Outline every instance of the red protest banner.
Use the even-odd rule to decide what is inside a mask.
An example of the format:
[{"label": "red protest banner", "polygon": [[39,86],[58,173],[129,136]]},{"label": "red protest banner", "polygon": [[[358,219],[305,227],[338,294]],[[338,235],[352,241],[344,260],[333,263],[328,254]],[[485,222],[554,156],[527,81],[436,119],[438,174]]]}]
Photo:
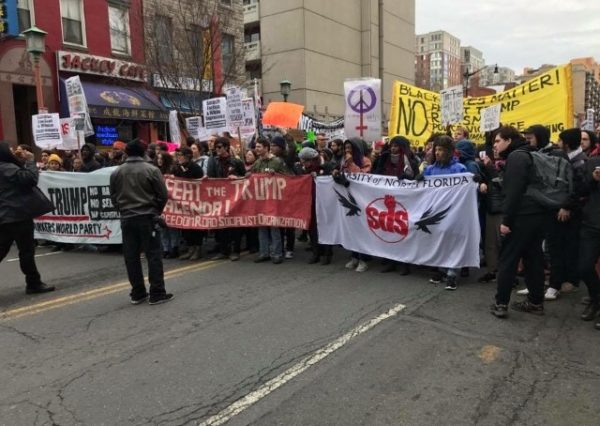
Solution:
[{"label": "red protest banner", "polygon": [[169,195],[169,200],[163,212],[163,216],[168,226],[181,229],[215,229],[235,227],[256,227],[263,226],[308,229],[310,224],[313,185],[311,176],[292,176],[261,174],[255,174],[247,178],[234,180],[222,179],[193,180],[174,178],[166,178],[166,184]]}]

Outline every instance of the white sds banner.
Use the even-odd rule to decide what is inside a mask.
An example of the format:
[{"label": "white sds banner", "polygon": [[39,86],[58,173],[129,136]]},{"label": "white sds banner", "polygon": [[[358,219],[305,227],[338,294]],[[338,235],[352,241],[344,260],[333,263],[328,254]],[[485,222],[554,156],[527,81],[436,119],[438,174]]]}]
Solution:
[{"label": "white sds banner", "polygon": [[427,177],[422,181],[399,180],[395,177],[358,173],[345,175],[350,183],[348,187],[335,183],[332,177],[319,177],[316,181],[316,207],[319,243],[334,245],[341,244],[344,248],[361,253],[408,263],[450,268],[467,267],[479,267],[479,246],[480,234],[477,210],[477,185],[473,180],[472,173]]}]

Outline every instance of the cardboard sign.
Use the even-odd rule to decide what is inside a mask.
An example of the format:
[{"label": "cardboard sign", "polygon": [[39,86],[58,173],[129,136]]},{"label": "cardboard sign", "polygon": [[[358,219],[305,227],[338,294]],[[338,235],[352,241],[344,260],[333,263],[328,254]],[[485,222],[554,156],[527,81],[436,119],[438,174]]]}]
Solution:
[{"label": "cardboard sign", "polygon": [[227,90],[227,116],[229,127],[234,131],[238,128],[244,125],[244,117],[242,105],[242,97],[241,92],[239,87],[232,87]]},{"label": "cardboard sign", "polygon": [[440,92],[442,113],[442,125],[445,126],[451,124],[456,124],[463,121],[463,89],[461,85],[451,87]]},{"label": "cardboard sign", "polygon": [[304,107],[303,105],[296,104],[288,102],[270,102],[263,116],[262,123],[266,125],[276,126],[284,128],[296,128],[301,117]]},{"label": "cardboard sign", "polygon": [[187,131],[188,131],[189,135],[193,137],[198,140],[202,140],[200,137],[200,132],[203,127],[202,121],[202,117],[198,116],[194,117],[190,117],[185,119]]},{"label": "cardboard sign", "polygon": [[497,104],[481,110],[481,114],[480,131],[483,133],[497,129],[500,125],[500,119],[501,105]]},{"label": "cardboard sign", "polygon": [[68,102],[70,117],[81,120],[75,124],[78,124],[78,130],[83,130],[86,137],[94,134],[94,129],[91,122],[86,97],[79,76],[74,76],[65,80],[65,86]]},{"label": "cardboard sign", "polygon": [[205,128],[212,133],[226,131],[228,130],[227,123],[227,101],[225,97],[219,97],[206,100],[203,101],[203,108]]},{"label": "cardboard sign", "polygon": [[243,140],[248,141],[252,138],[256,131],[256,115],[254,105],[254,100],[251,98],[247,98],[242,100],[242,109],[243,117],[244,121],[242,126],[240,126],[240,133]]},{"label": "cardboard sign", "polygon": [[35,145],[42,149],[51,149],[57,147],[62,144],[61,128],[59,114],[54,112],[53,114],[37,114],[32,116],[32,129]]},{"label": "cardboard sign", "polygon": [[380,98],[381,90],[381,79],[364,78],[364,79],[348,80],[344,82],[345,102],[345,119],[344,124],[345,133],[348,138],[358,137],[367,141],[371,141],[378,140],[381,136],[382,131],[381,120],[381,102]]}]

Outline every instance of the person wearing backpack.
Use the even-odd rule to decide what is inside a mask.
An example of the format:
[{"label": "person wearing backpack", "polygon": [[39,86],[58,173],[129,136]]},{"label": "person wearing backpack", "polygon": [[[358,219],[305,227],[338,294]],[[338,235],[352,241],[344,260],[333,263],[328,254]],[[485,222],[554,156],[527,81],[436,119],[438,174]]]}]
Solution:
[{"label": "person wearing backpack", "polygon": [[502,126],[496,135],[494,143],[494,155],[506,161],[502,190],[504,195],[503,216],[500,227],[502,240],[498,263],[496,302],[491,307],[491,313],[499,318],[507,317],[510,298],[517,271],[519,260],[523,259],[525,267],[525,280],[529,293],[526,301],[513,303],[510,307],[517,311],[540,315],[544,315],[544,263],[542,245],[549,218],[548,209],[537,202],[527,192],[532,185],[535,175],[532,148],[522,137],[518,130],[511,126]]},{"label": "person wearing backpack", "polygon": [[579,277],[576,266],[578,257],[579,233],[581,218],[581,203],[585,164],[588,159],[581,148],[581,130],[577,128],[572,128],[559,133],[558,147],[564,151],[568,158],[573,175],[573,189],[556,214],[549,231],[547,241],[551,258],[550,285],[545,294],[545,300],[556,300],[560,292],[565,292],[573,291],[574,287],[578,287]]}]

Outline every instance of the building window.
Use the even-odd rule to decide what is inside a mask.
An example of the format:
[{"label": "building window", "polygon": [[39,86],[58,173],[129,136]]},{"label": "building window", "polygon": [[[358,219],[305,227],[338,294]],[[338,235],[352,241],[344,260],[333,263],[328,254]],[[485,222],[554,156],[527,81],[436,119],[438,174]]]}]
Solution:
[{"label": "building window", "polygon": [[173,62],[172,49],[172,26],[171,21],[167,16],[156,16],[156,34],[155,32],[156,39],[157,59],[160,64],[170,64]]},{"label": "building window", "polygon": [[18,21],[19,27],[19,31],[22,32],[27,29],[31,27],[33,22],[32,15],[32,0],[18,0],[17,5]]},{"label": "building window", "polygon": [[83,2],[80,0],[61,0],[61,14],[62,18],[63,40],[66,43],[71,43],[85,46],[85,36],[83,26]]},{"label": "building window", "polygon": [[221,50],[223,69],[224,73],[228,74],[231,73],[234,62],[234,36],[229,34],[224,33],[222,36],[221,46]]},{"label": "building window", "polygon": [[232,4],[232,0],[220,0],[221,4],[228,6],[231,6]]},{"label": "building window", "polygon": [[129,16],[128,9],[109,5],[109,21],[111,45],[112,52],[115,53],[129,55],[130,53],[130,37]]}]

